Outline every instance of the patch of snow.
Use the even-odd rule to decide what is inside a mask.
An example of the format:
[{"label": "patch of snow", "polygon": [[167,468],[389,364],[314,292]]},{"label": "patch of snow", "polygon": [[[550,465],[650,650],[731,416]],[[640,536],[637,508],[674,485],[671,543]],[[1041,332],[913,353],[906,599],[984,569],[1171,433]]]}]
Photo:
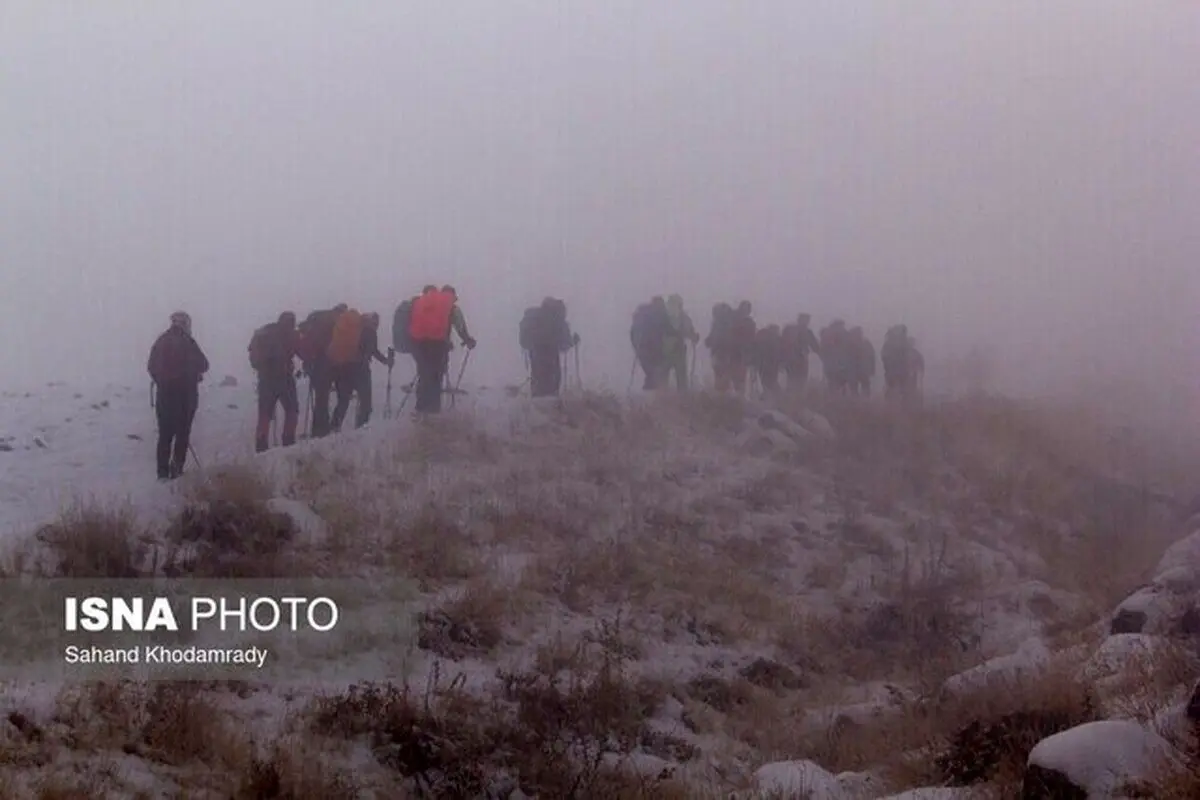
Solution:
[{"label": "patch of snow", "polygon": [[1179,753],[1162,737],[1133,722],[1121,720],[1105,720],[1084,724],[1044,739],[1032,749],[1027,764],[1061,774],[1073,784],[1096,798],[1109,796],[1126,782],[1152,780],[1179,761]]}]

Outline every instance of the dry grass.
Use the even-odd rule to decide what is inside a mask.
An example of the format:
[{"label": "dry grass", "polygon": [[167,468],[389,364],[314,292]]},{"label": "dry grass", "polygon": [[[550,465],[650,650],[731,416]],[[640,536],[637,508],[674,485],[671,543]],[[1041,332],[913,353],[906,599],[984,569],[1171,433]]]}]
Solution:
[{"label": "dry grass", "polygon": [[485,701],[464,691],[461,676],[443,685],[436,669],[424,693],[391,684],[354,687],[346,694],[318,699],[310,711],[310,729],[320,737],[365,738],[380,763],[409,780],[426,797],[470,797],[486,791],[500,775],[517,776],[524,791],[555,797],[643,798],[683,797],[682,790],[666,779],[642,779],[621,766],[647,735],[646,721],[666,695],[664,688],[629,677],[620,657],[607,648],[582,643],[569,652],[558,646],[540,654],[529,669],[499,673],[499,694]]},{"label": "dry grass", "polygon": [[36,540],[45,547],[50,558],[49,564],[34,556],[23,561],[22,572],[32,572],[36,577],[91,579],[107,578],[124,579],[143,577],[147,573],[150,548],[145,535],[138,524],[135,510],[127,504],[109,507],[96,503],[77,502],[62,512],[56,521],[40,529],[36,534]]},{"label": "dry grass", "polygon": [[353,800],[361,795],[361,788],[352,771],[330,765],[323,752],[312,743],[301,741],[277,741],[265,756],[253,758],[244,766],[232,800],[309,800],[316,797],[325,800]]}]

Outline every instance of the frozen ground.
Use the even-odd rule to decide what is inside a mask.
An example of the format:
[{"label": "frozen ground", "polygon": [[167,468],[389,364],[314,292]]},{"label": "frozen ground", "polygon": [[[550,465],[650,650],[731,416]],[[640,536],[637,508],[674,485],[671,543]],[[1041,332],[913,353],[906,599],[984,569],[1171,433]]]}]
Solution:
[{"label": "frozen ground", "polygon": [[[71,787],[86,784],[94,796],[355,797],[514,795],[602,797],[681,797],[777,791],[788,797],[933,797],[1049,797],[1036,781],[1062,780],[1104,797],[1190,763],[1187,701],[1197,676],[1193,625],[1185,621],[1200,570],[1187,544],[1166,547],[1188,531],[1167,499],[1178,470],[1141,451],[1134,471],[1129,436],[1116,441],[1086,416],[985,398],[904,410],[876,403],[784,402],[778,411],[706,395],[621,399],[594,394],[536,403],[496,389],[476,389],[440,420],[382,419],[382,386],[370,428],[252,458],[253,388],[205,386],[193,438],[202,468],[167,486],[153,480],[154,420],[146,388],[57,386],[4,398],[0,419],[0,518],[16,553],[40,548],[29,536],[74,498],[92,498],[100,512],[127,498],[145,526],[162,532],[183,506],[230,496],[250,511],[274,496],[320,517],[322,534],[286,544],[288,573],[414,579],[417,643],[403,669],[371,676],[395,686],[349,697],[327,685],[325,703],[251,684],[189,688],[9,686],[4,776],[14,796],[71,796]],[[1107,752],[1122,774],[1086,761],[1086,752]],[[48,555],[87,551],[60,539]]]}]

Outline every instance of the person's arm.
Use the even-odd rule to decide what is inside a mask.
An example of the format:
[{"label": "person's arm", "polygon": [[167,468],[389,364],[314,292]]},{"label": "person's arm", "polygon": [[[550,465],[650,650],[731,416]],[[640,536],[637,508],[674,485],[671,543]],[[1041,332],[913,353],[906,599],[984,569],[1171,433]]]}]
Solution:
[{"label": "person's arm", "polygon": [[474,347],[476,343],[474,339],[470,336],[465,320],[465,316],[459,306],[455,305],[452,310],[451,315],[451,321],[452,327],[459,337],[463,344],[470,349]]},{"label": "person's arm", "polygon": [[809,349],[810,348],[816,355],[821,356],[821,348],[820,343],[817,337],[811,329],[806,329]]},{"label": "person's arm", "polygon": [[210,363],[205,354],[194,338],[191,341],[194,348],[194,352],[196,360],[197,381],[198,383],[210,369]]},{"label": "person's arm", "polygon": [[161,373],[161,366],[163,343],[161,335],[153,344],[148,357],[147,364],[147,371],[153,382],[158,382],[158,377]]}]

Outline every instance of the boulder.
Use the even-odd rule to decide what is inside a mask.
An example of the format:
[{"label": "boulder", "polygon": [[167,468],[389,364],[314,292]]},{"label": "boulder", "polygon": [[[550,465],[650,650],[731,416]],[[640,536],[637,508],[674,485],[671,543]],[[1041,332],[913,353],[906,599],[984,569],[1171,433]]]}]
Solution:
[{"label": "boulder", "polygon": [[883,800],[968,800],[976,795],[975,789],[968,787],[963,788],[951,787],[928,787],[914,789],[880,798]]},{"label": "boulder", "polygon": [[1180,755],[1166,739],[1134,722],[1123,720],[1106,720],[1083,724],[1044,739],[1031,750],[1021,793],[1024,800],[1048,800],[1052,798],[1096,798],[1111,797],[1131,783],[1152,781],[1180,763]]},{"label": "boulder", "polygon": [[1136,676],[1139,671],[1145,674],[1152,672],[1155,658],[1169,643],[1162,637],[1136,633],[1112,635],[1105,639],[1079,670],[1078,679],[1095,683],[1100,686],[1119,681],[1132,672]]},{"label": "boulder", "polygon": [[738,436],[736,442],[737,448],[751,455],[763,457],[780,454],[789,454],[798,452],[799,448],[795,441],[780,431],[751,427]]},{"label": "boulder", "polygon": [[225,375],[219,383],[218,386],[224,388],[234,387],[238,386],[238,381],[233,375]]},{"label": "boulder", "polygon": [[952,694],[960,694],[983,688],[999,680],[1007,680],[1018,681],[1022,676],[1041,670],[1049,660],[1050,650],[1041,638],[1034,637],[1023,642],[1016,651],[1010,654],[991,659],[968,670],[955,674],[946,680],[943,686],[946,691]]},{"label": "boulder", "polygon": [[280,497],[274,497],[267,501],[266,506],[272,512],[284,515],[290,518],[300,536],[312,540],[324,538],[328,535],[328,527],[324,520],[318,515],[306,504],[295,499]]},{"label": "boulder", "polygon": [[804,797],[810,800],[833,800],[844,797],[845,793],[837,777],[814,762],[806,760],[767,763],[754,773],[755,786],[758,791],[766,793],[777,793],[785,797]]},{"label": "boulder", "polygon": [[825,417],[813,411],[806,409],[799,409],[793,412],[793,417],[796,422],[816,437],[827,440],[836,438],[836,433],[833,427]]},{"label": "boulder", "polygon": [[767,431],[778,431],[796,442],[801,442],[814,436],[809,431],[778,410],[770,410],[760,414],[757,418],[758,427]]}]

